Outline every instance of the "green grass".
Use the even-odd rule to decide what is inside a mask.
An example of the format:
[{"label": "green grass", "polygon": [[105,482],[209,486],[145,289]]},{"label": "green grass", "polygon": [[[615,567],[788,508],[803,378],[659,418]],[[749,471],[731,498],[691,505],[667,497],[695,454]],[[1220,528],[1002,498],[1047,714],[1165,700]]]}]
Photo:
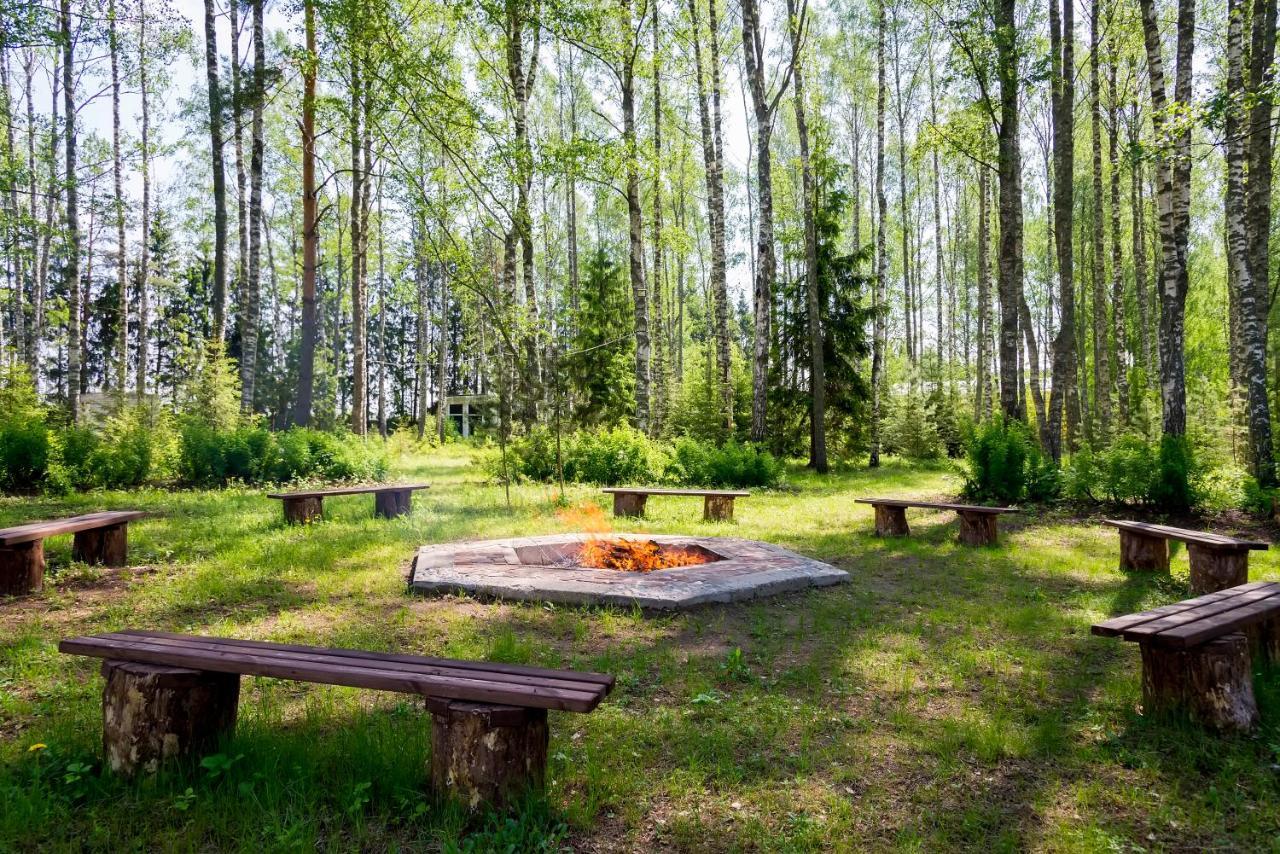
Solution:
[{"label": "green grass", "polygon": [[[787,488],[738,501],[736,524],[703,524],[698,499],[653,498],[648,519],[625,529],[743,536],[775,542],[849,570],[852,584],[680,615],[646,616],[628,609],[486,604],[463,598],[424,599],[407,595],[403,578],[414,547],[423,543],[561,531],[551,487],[515,487],[508,511],[501,488],[482,483],[464,448],[401,459],[396,476],[432,481],[407,519],[375,520],[370,496],[326,500],[326,522],[303,528],[282,525],[280,505],[255,490],[138,492],[0,500],[0,525],[94,509],[138,507],[156,515],[131,527],[131,563],[151,570],[120,575],[71,564],[68,537],[47,542],[51,582],[40,596],[0,603],[0,850],[509,850],[584,848],[732,850],[1156,850],[1218,848],[1280,851],[1280,678],[1258,680],[1264,723],[1257,737],[1224,737],[1140,717],[1137,649],[1088,634],[1092,621],[1188,596],[1185,555],[1176,553],[1172,580],[1118,572],[1116,532],[1060,512],[1004,518],[997,548],[960,547],[950,514],[912,510],[913,537],[883,542],[871,535],[871,509],[852,500],[865,494],[953,496],[959,481],[946,469],[900,465],[817,478],[795,468]],[[430,722],[420,702],[404,696],[245,677],[238,729],[216,758],[130,784],[101,773],[98,662],[57,654],[60,637],[128,626],[604,670],[617,674],[620,688],[592,715],[553,714],[549,796],[506,817],[471,819],[431,798],[425,787]],[[1251,578],[1280,579],[1280,553],[1254,553]],[[571,487],[570,500],[605,502],[595,489]]]}]

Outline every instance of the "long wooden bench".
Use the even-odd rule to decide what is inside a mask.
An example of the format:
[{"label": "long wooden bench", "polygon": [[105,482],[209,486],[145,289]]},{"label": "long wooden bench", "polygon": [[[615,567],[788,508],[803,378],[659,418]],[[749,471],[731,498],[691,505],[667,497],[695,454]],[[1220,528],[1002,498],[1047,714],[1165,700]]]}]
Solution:
[{"label": "long wooden bench", "polygon": [[1208,726],[1220,729],[1249,731],[1258,723],[1258,709],[1252,686],[1252,656],[1256,653],[1280,664],[1280,582],[1254,582],[1138,613],[1116,617],[1093,625],[1092,634],[1139,643],[1143,670],[1142,684],[1144,711],[1154,714],[1186,714]]},{"label": "long wooden bench", "polygon": [[380,484],[297,491],[285,493],[269,493],[267,497],[282,501],[285,521],[292,524],[308,523],[323,517],[323,499],[327,497],[361,494],[373,494],[375,498],[375,514],[386,519],[410,514],[413,491],[431,488],[428,483],[407,484]]},{"label": "long wooden bench", "polygon": [[998,518],[1001,514],[1021,512],[1015,508],[995,507],[915,500],[880,498],[855,499],[859,503],[872,505],[875,513],[875,535],[884,537],[909,535],[910,531],[905,512],[908,507],[954,511],[960,520],[959,541],[971,545],[984,545],[996,543],[998,535]]},{"label": "long wooden bench", "polygon": [[109,566],[124,566],[127,560],[127,524],[147,515],[140,511],[105,511],[56,520],[29,523],[0,530],[0,595],[21,595],[42,590],[45,569],[44,540],[48,537],[65,534],[74,534],[72,552],[74,560]]},{"label": "long wooden bench", "polygon": [[652,488],[642,487],[616,487],[603,489],[604,493],[613,495],[615,516],[643,517],[648,496],[654,495],[699,496],[704,497],[704,521],[731,521],[733,517],[735,499],[739,497],[749,497],[751,493],[744,491],[699,489]]},{"label": "long wooden bench", "polygon": [[155,770],[164,760],[209,749],[234,727],[242,674],[422,695],[433,718],[431,778],[438,791],[457,797],[467,804],[499,803],[522,787],[543,785],[548,745],[547,710],[585,713],[594,710],[615,685],[613,675],[481,662],[168,633],[131,630],[62,640],[60,652],[103,658],[104,755],[109,769],[126,775]]},{"label": "long wooden bench", "polygon": [[1224,535],[1150,523],[1106,519],[1104,523],[1119,529],[1121,550],[1120,567],[1127,570],[1151,570],[1168,573],[1169,569],[1169,539],[1186,543],[1190,567],[1190,582],[1192,591],[1198,594],[1214,592],[1244,584],[1248,579],[1248,558],[1250,550],[1266,550],[1270,545],[1265,542],[1245,540]]}]

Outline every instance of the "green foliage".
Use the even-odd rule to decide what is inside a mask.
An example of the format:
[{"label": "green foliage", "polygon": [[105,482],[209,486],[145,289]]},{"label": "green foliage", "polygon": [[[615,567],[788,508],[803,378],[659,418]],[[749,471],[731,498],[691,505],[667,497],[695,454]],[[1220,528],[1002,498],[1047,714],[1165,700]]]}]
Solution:
[{"label": "green foliage", "polygon": [[770,487],[779,484],[784,472],[784,466],[767,451],[754,445],[730,442],[718,447],[689,437],[682,437],[674,442],[672,460],[663,479],[678,485],[706,487]]},{"label": "green foliage", "polygon": [[[734,441],[718,446],[689,437],[681,437],[671,444],[651,439],[631,427],[621,426],[605,430],[575,432],[561,438],[565,481],[606,485],[666,483],[674,485],[713,487],[766,487],[776,485],[782,478],[784,466],[764,449]],[[526,435],[513,439],[508,446],[508,472],[515,482],[529,481],[548,482],[556,479],[555,434],[546,428],[535,428]],[[481,461],[485,471],[497,480],[503,476],[500,452],[491,448]]]},{"label": "green foliage", "polygon": [[50,445],[49,431],[45,421],[45,411],[39,402],[36,390],[29,375],[22,365],[0,366],[0,490],[25,492],[35,490],[44,478],[47,469]]},{"label": "green foliage", "polygon": [[[564,359],[564,368],[574,395],[573,418],[579,424],[586,426],[617,423],[629,417],[635,408],[634,340],[630,310],[631,300],[623,270],[601,246],[588,258],[574,322],[571,353]],[[552,382],[560,382],[558,375]]]},{"label": "green foliage", "polygon": [[944,446],[939,431],[926,406],[926,402],[914,388],[903,396],[889,401],[889,410],[883,424],[882,440],[884,452],[915,460],[936,460],[944,454]]},{"label": "green foliage", "polygon": [[341,480],[382,480],[387,475],[386,454],[373,443],[350,434],[333,433],[297,427],[277,434],[259,426],[243,425],[227,430],[220,430],[202,421],[189,420],[182,427],[176,474],[185,483],[196,485],[224,485],[232,480],[247,483],[280,483],[304,479]]},{"label": "green foliage", "polygon": [[1207,509],[1223,509],[1248,503],[1261,504],[1262,495],[1249,492],[1244,474],[1234,466],[1226,464],[1203,468],[1198,465],[1187,439],[1164,436],[1156,443],[1135,432],[1119,436],[1106,448],[1097,450],[1085,445],[1072,455],[1064,469],[1064,493],[1072,498],[1105,501],[1120,504],[1153,506],[1170,513],[1184,513],[1197,506]]},{"label": "green foliage", "polygon": [[967,459],[969,471],[964,488],[965,497],[972,500],[1009,504],[1024,500],[1045,501],[1057,496],[1061,486],[1058,470],[1051,460],[1044,456],[1029,427],[1023,422],[997,416],[976,426],[968,442]]},{"label": "green foliage", "polygon": [[1194,458],[1190,444],[1185,437],[1165,435],[1161,438],[1157,463],[1157,473],[1152,491],[1152,502],[1168,512],[1187,512],[1196,502],[1192,481],[1194,470]]}]

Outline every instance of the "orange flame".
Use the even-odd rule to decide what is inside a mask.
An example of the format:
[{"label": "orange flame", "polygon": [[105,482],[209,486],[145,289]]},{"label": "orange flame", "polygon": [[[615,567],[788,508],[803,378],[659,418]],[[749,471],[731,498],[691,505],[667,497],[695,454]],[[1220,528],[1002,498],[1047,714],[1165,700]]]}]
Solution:
[{"label": "orange flame", "polygon": [[611,524],[599,505],[589,502],[585,502],[580,504],[564,508],[557,512],[557,516],[562,523],[573,529],[588,533],[608,533],[612,528]]},{"label": "orange flame", "polygon": [[690,550],[677,546],[662,547],[650,540],[607,540],[595,538],[584,543],[579,558],[582,565],[587,567],[646,573],[661,569],[704,564],[707,558]]}]

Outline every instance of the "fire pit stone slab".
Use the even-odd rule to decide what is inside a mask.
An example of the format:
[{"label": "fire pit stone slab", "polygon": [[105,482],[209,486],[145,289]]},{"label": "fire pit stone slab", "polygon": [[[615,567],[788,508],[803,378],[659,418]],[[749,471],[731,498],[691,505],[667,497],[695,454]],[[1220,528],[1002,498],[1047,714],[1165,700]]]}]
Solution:
[{"label": "fire pit stone slab", "polygon": [[[574,604],[607,604],[658,610],[683,610],[703,605],[748,600],[806,588],[838,584],[849,580],[846,572],[772,544],[736,538],[617,533],[600,535],[564,534],[422,546],[415,555],[408,578],[411,591],[423,594],[465,593],[482,598],[541,601]],[[708,563],[662,569],[646,573],[580,567],[558,563],[553,559],[571,546],[593,539],[649,540],[659,544],[701,548],[714,556]],[[521,553],[532,560],[526,564]]]}]

